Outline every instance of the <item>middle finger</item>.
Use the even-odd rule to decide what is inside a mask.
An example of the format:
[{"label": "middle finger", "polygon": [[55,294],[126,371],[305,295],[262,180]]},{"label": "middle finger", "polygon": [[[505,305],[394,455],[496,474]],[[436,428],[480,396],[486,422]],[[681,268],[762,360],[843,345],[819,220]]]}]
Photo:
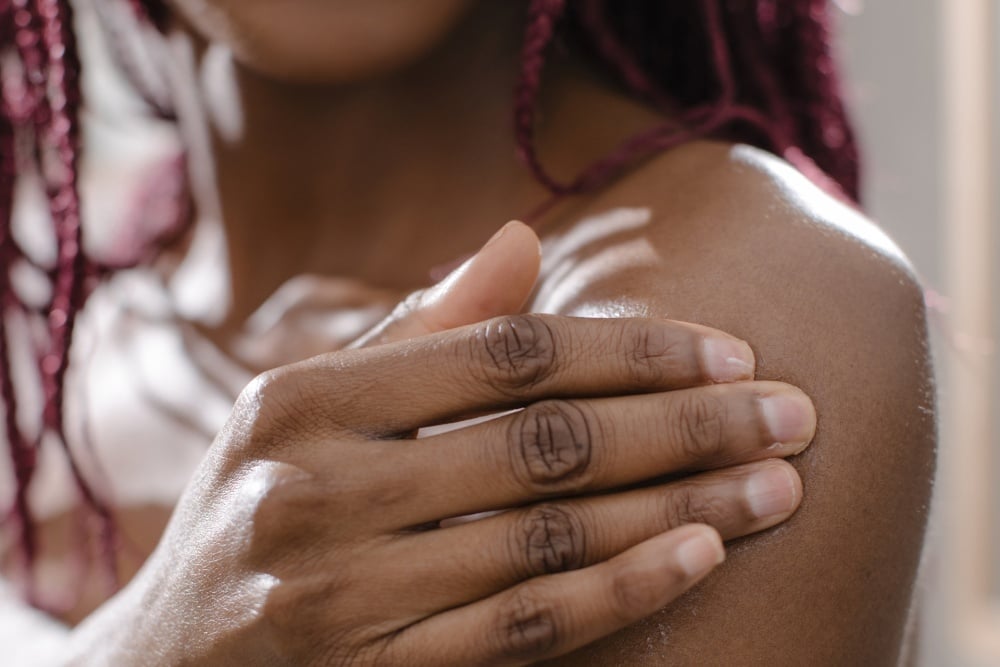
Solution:
[{"label": "middle finger", "polygon": [[405,470],[408,478],[421,480],[421,497],[391,517],[398,529],[456,516],[516,506],[546,498],[569,496],[624,486],[673,473],[711,469],[765,459],[791,456],[802,451],[815,434],[816,416],[811,400],[796,387],[776,382],[749,382],[617,398],[541,402],[528,406],[525,410],[488,422],[427,438],[398,450],[399,459],[389,467]]}]

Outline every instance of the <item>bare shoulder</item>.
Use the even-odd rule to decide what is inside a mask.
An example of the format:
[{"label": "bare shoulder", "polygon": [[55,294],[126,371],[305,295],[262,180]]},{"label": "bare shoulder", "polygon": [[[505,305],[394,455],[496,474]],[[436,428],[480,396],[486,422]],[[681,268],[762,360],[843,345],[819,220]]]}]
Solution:
[{"label": "bare shoulder", "polygon": [[595,316],[640,315],[693,321],[723,329],[750,342],[758,358],[758,378],[780,380],[803,387],[817,405],[818,431],[813,446],[792,461],[804,479],[805,499],[798,513],[785,525],[730,545],[729,561],[701,587],[654,618],[589,649],[566,664],[894,665],[901,647],[920,556],[934,464],[936,425],[922,290],[904,256],[882,232],[859,212],[822,192],[781,160],[747,147],[700,144],[653,162],[587,205],[581,221],[568,225],[550,240],[551,258],[536,306],[558,313]]},{"label": "bare shoulder", "polygon": [[[784,289],[790,276],[801,289],[810,284],[821,286],[829,299],[836,300],[845,281],[854,283],[853,287],[884,292],[884,298],[922,301],[918,283],[905,256],[880,228],[852,206],[827,194],[782,160],[750,146],[697,142],[661,157],[586,204],[549,239],[551,259],[543,275],[560,278],[572,273],[579,284],[588,286],[588,301],[593,302],[594,289],[610,278],[618,287],[625,274],[641,275],[654,271],[664,279],[657,287],[687,291],[702,284],[720,288],[729,277],[759,290],[771,285]],[[562,310],[572,307],[572,293],[560,288],[558,301],[539,303]],[[595,257],[614,260],[596,271]],[[553,290],[541,291],[541,299],[547,299]]]},{"label": "bare shoulder", "polygon": [[[806,384],[821,361],[816,355],[829,354],[824,375],[863,362],[872,370],[896,360],[911,370],[927,363],[926,328],[923,292],[914,271],[899,248],[877,226],[854,207],[826,194],[784,161],[748,146],[698,143],[661,158],[587,204],[582,212],[548,241],[548,257],[535,306],[542,310],[579,315],[636,315],[688,320],[719,328],[748,340],[757,352],[760,377]],[[902,365],[886,371],[903,371]]]}]

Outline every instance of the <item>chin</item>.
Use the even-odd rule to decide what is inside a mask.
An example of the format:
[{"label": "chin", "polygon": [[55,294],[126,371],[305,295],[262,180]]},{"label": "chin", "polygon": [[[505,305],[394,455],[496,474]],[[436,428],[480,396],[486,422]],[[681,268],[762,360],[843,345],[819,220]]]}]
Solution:
[{"label": "chin", "polygon": [[226,44],[241,64],[263,76],[293,82],[340,84],[354,83],[391,73],[416,62],[431,52],[466,15],[477,0],[170,0],[169,4],[177,17],[205,39]]}]

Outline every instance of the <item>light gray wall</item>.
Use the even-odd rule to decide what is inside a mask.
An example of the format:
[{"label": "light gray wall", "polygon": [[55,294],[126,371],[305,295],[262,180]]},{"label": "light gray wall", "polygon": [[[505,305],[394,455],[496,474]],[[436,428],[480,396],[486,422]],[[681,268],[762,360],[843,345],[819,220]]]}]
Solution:
[{"label": "light gray wall", "polygon": [[930,286],[943,290],[944,270],[942,263],[941,117],[938,95],[940,72],[940,42],[937,16],[939,0],[854,0],[862,9],[858,15],[840,15],[840,52],[847,76],[847,94],[858,123],[866,159],[865,192],[867,210],[902,247]]}]

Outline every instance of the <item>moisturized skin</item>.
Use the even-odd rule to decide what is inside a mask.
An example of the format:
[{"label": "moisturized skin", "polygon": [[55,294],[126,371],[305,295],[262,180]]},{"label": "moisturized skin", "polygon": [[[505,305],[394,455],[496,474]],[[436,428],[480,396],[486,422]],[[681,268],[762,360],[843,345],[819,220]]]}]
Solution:
[{"label": "moisturized skin", "polygon": [[[757,356],[757,378],[787,381],[803,388],[815,401],[820,424],[812,447],[794,460],[806,490],[802,507],[788,523],[730,546],[728,561],[693,594],[623,633],[554,664],[705,665],[894,665],[900,653],[922,544],[934,466],[935,432],[933,389],[927,345],[922,294],[901,254],[870,222],[832,200],[783,163],[754,149],[692,144],[659,159],[592,202],[595,209],[641,201],[651,204],[651,222],[641,229],[597,240],[566,261],[575,267],[562,279],[557,301],[537,305],[568,314],[665,315],[719,327],[751,341]],[[637,241],[654,252],[655,261],[625,261],[609,272],[584,275],[588,258],[644,257],[635,251]]]},{"label": "moisturized skin", "polygon": [[[117,664],[245,662],[311,664],[525,664],[564,655],[562,664],[892,665],[899,653],[919,556],[933,464],[934,423],[921,294],[904,261],[865,219],[830,199],[779,160],[748,148],[695,141],[641,165],[599,193],[566,201],[540,222],[545,259],[534,296],[528,299],[532,235],[516,225],[500,240],[521,268],[509,279],[482,280],[482,302],[470,297],[444,319],[412,298],[385,327],[358,342],[392,344],[323,356],[264,373],[244,391],[161,537],[170,508],[123,508],[123,523],[146,526],[142,555],[157,550],[128,588],[63,637],[82,663],[103,656]],[[229,297],[189,311],[223,313],[212,321],[182,322],[249,366],[293,361],[315,347],[247,353],[244,322],[268,296],[296,275],[346,276],[399,296],[426,282],[427,269],[468,254],[502,222],[533,208],[545,195],[515,159],[508,118],[521,20],[520,3],[429,2],[420,16],[394,2],[177,2],[183,22],[170,31],[176,93],[198,183],[200,212],[222,222],[228,263],[206,261],[201,272],[225,272]],[[568,177],[659,117],[606,87],[569,53],[549,68],[539,138],[540,154],[558,177]],[[449,418],[529,404],[556,399],[489,423],[411,443],[412,430]],[[663,319],[709,324],[750,343],[757,369],[711,376],[742,353],[707,354],[703,338],[733,342],[724,334]],[[556,498],[548,503],[437,531],[406,531],[435,519]],[[717,561],[710,529],[688,523],[709,524],[730,542],[730,559],[686,597],[673,601]],[[704,470],[695,477],[618,493],[576,499],[576,493],[630,486],[662,475]],[[550,316],[472,324],[481,318],[516,311],[527,298],[527,308]],[[704,537],[698,573],[684,567],[683,542]],[[778,425],[768,424],[764,397],[790,396]],[[366,36],[364,47],[342,51],[330,34]],[[414,335],[467,324],[472,326],[407,342]],[[629,320],[566,320],[566,314]]]}]

